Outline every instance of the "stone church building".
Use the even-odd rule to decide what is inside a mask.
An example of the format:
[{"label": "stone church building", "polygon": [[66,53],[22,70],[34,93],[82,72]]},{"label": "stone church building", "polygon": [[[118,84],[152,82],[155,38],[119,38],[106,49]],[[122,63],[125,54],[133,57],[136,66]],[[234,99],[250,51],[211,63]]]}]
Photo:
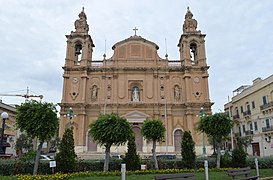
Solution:
[{"label": "stone church building", "polygon": [[[159,48],[157,44],[136,34],[113,45],[113,55],[108,60],[104,54],[104,59],[97,61],[92,59],[93,50],[95,50],[95,46],[89,32],[89,28],[86,15],[84,9],[80,12],[79,17],[75,22],[75,31],[72,31],[70,35],[66,35],[67,41],[67,46],[63,78],[63,90],[61,103],[60,122],[60,136],[62,136],[69,123],[74,127],[74,136],[76,152],[80,154],[89,153],[101,153],[103,148],[92,141],[88,135],[88,126],[97,119],[98,115],[102,113],[114,113],[127,119],[132,126],[135,134],[137,149],[140,154],[147,154],[151,153],[151,143],[146,141],[140,133],[140,129],[143,123],[146,118],[156,118],[161,119],[167,129],[165,140],[157,144],[157,153],[165,153],[180,154],[181,135],[186,131],[191,131],[194,140],[196,144],[196,150],[197,154],[202,154],[203,141],[202,134],[196,131],[195,129],[199,120],[200,109],[203,108],[207,114],[211,114],[211,107],[213,103],[210,101],[208,81],[209,76],[208,71],[209,67],[206,62],[205,43],[205,34],[202,34],[197,28],[197,23],[188,7],[185,17],[180,38],[178,36],[178,48],[180,55],[180,59],[175,61],[168,60],[168,54],[163,58],[159,56],[157,51]],[[126,146],[121,147],[112,147],[111,152],[115,152],[124,154],[126,150]],[[68,110],[72,108],[73,112],[67,117]]]}]

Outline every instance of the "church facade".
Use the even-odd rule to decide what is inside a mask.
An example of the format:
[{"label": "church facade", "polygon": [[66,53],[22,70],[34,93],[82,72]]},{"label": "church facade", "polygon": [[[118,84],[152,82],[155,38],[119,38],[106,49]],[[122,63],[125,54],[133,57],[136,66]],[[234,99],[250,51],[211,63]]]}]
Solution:
[{"label": "church facade", "polygon": [[[63,90],[61,103],[60,122],[59,132],[61,137],[70,122],[73,127],[76,153],[98,153],[103,151],[103,148],[92,141],[88,135],[88,125],[96,120],[99,114],[110,113],[114,113],[128,120],[132,126],[135,134],[137,150],[141,154],[147,154],[151,153],[151,143],[147,142],[140,133],[140,129],[145,119],[150,118],[157,118],[163,121],[166,131],[166,136],[164,141],[158,143],[157,148],[157,153],[175,153],[180,154],[181,135],[186,131],[191,131],[196,147],[197,154],[202,154],[203,142],[202,135],[195,130],[199,120],[200,109],[203,108],[207,114],[211,114],[211,107],[213,103],[209,100],[208,71],[209,67],[206,62],[205,43],[205,35],[197,30],[197,23],[188,7],[185,17],[184,23],[178,45],[180,55],[180,59],[175,61],[169,61],[167,55],[163,58],[159,57],[157,50],[159,49],[158,45],[136,34],[113,45],[113,54],[111,58],[96,61],[92,59],[92,54],[95,46],[89,32],[89,28],[86,15],[83,9],[75,23],[75,31],[72,31],[70,35],[67,35],[67,48],[64,68],[63,81]],[[125,153],[127,147],[112,147],[111,152]],[[70,109],[69,117],[66,115]]]}]

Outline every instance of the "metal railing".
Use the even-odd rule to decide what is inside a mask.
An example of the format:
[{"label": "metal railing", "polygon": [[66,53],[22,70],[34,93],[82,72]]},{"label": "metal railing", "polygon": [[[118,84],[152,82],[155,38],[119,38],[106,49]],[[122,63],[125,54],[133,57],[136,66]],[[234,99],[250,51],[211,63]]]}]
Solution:
[{"label": "metal railing", "polygon": [[273,131],[273,125],[272,125],[268,127],[262,127],[262,132],[264,132]]},{"label": "metal railing", "polygon": [[239,119],[239,114],[237,114],[233,116],[234,121],[235,119]]},{"label": "metal railing", "polygon": [[251,111],[250,110],[243,112],[244,117],[245,116],[247,116],[251,115]]},{"label": "metal railing", "polygon": [[264,110],[268,108],[273,107],[273,101],[270,102],[260,106],[260,110]]},{"label": "metal railing", "polygon": [[246,136],[251,135],[253,135],[253,130],[248,130],[244,132]]}]

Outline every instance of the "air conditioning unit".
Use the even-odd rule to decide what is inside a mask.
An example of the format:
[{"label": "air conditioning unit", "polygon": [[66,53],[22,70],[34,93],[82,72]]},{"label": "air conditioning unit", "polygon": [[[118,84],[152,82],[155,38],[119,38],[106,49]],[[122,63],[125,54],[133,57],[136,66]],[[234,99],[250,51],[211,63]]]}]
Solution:
[{"label": "air conditioning unit", "polygon": [[265,137],[265,141],[268,142],[270,142],[271,138],[269,137]]}]

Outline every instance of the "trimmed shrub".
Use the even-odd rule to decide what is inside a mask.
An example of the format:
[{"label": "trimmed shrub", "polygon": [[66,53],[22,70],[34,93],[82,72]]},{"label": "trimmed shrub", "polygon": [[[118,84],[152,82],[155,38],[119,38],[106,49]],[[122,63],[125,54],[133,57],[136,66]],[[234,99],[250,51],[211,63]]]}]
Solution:
[{"label": "trimmed shrub", "polygon": [[238,148],[240,149],[235,149],[232,154],[232,166],[235,167],[240,167],[238,168],[246,167],[247,165],[246,159],[247,153],[242,149],[244,148]]},{"label": "trimmed shrub", "polygon": [[232,167],[232,156],[228,153],[226,152],[225,154],[221,156],[220,164],[221,162],[220,166],[221,168],[225,168]]},{"label": "trimmed shrub", "polygon": [[185,131],[183,134],[181,145],[181,152],[183,165],[186,169],[187,168],[191,169],[195,167],[195,163],[196,157],[194,144],[195,144],[192,138],[191,132],[189,131]]},{"label": "trimmed shrub", "polygon": [[75,148],[74,146],[73,129],[71,128],[67,128],[64,133],[63,137],[60,143],[59,150],[59,151],[56,155],[56,161],[57,171],[60,171],[65,173],[70,172],[74,172],[74,171],[76,164],[76,158],[77,156],[74,149]]},{"label": "trimmed shrub", "polygon": [[140,170],[140,166],[141,166],[140,162],[140,158],[138,154],[137,154],[135,141],[135,137],[133,135],[129,138],[128,145],[128,152],[126,153],[124,158],[123,161],[126,165],[126,169],[129,170]]}]

